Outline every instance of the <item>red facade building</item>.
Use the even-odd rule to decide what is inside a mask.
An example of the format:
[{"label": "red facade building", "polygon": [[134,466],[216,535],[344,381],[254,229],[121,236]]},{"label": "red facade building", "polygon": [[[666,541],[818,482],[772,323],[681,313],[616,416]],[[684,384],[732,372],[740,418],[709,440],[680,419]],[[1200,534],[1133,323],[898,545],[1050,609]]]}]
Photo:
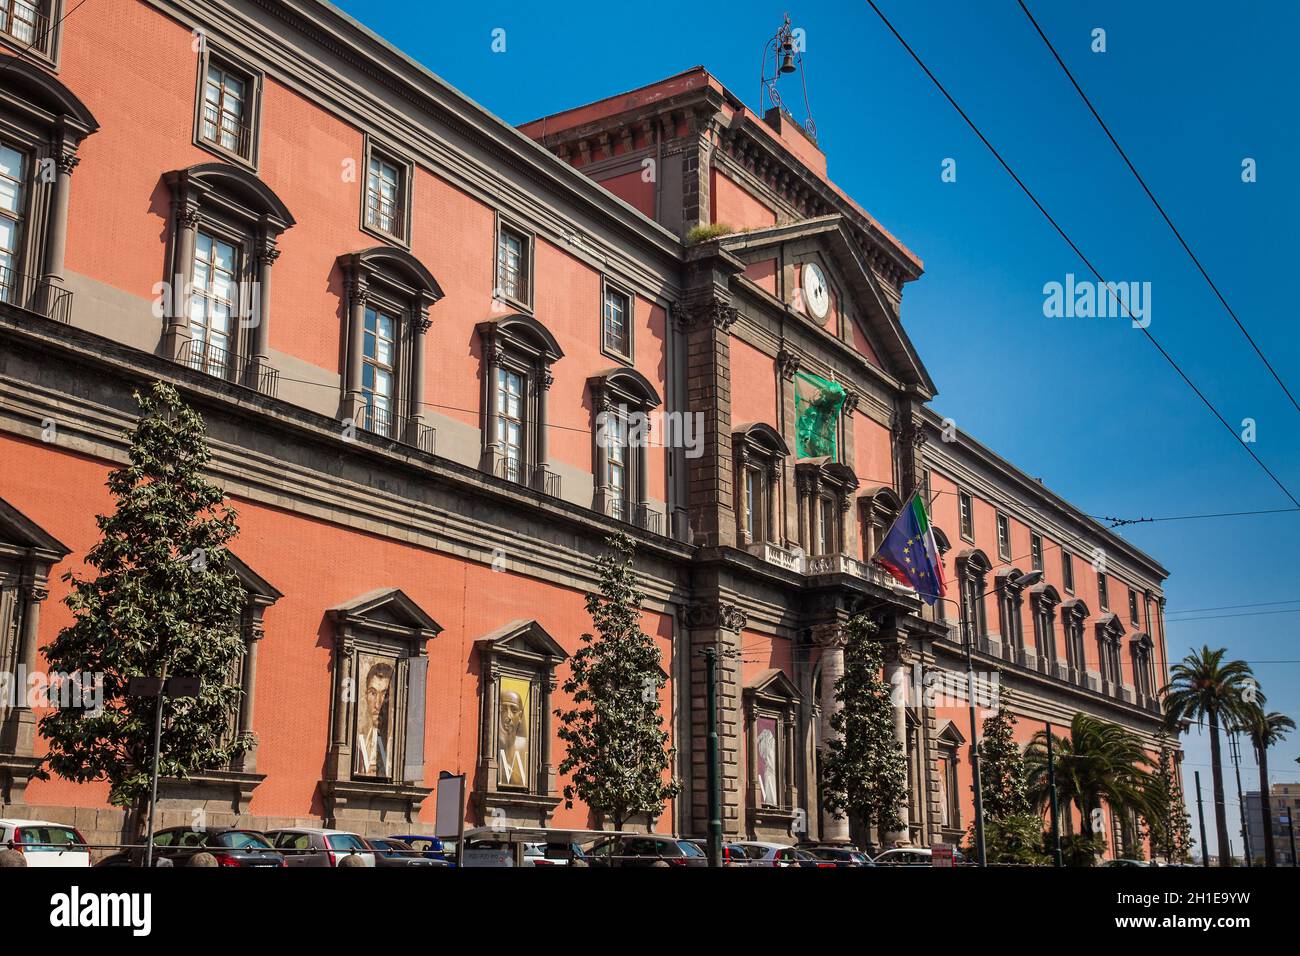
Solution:
[{"label": "red facade building", "polygon": [[[259,742],[237,765],[164,786],[164,817],[266,826],[310,820],[388,833],[433,820],[432,784],[443,769],[470,776],[469,821],[599,826],[584,806],[562,806],[554,718],[567,659],[590,624],[582,602],[611,531],[632,534],[647,596],[642,627],[659,642],[670,679],[662,700],[683,792],[650,827],[688,835],[705,834],[703,648],[724,651],[720,691],[725,830],[754,838],[847,837],[847,825],[820,811],[818,773],[848,617],[864,609],[879,621],[893,679],[963,671],[955,601],[931,610],[868,561],[904,500],[923,489],[940,532],[950,597],[965,600],[981,670],[996,672],[1023,739],[1082,710],[1128,726],[1155,748],[1166,665],[1161,566],[943,419],[931,406],[936,390],[899,317],[904,286],[923,274],[919,258],[832,183],[817,143],[786,114],[755,115],[703,69],[512,129],[327,3],[316,0],[113,0],[112,11],[69,17],[0,74],[0,670],[40,670],[39,647],[70,621],[63,573],[81,574],[136,407],[130,393],[150,379],[173,383],[207,420],[216,479],[240,511],[234,553],[249,600],[239,726]],[[958,839],[970,822],[969,730],[963,701],[910,699],[895,721],[909,760],[908,832],[881,836],[921,844]],[[110,843],[122,828],[103,787],[30,779],[43,747],[30,709],[0,701],[0,814],[64,819]],[[14,54],[36,35],[0,3],[0,48]],[[380,748],[361,694],[374,678],[391,708]],[[60,0],[43,0],[38,13],[59,21]],[[1042,569],[1042,583],[1017,589],[1017,577]]]}]

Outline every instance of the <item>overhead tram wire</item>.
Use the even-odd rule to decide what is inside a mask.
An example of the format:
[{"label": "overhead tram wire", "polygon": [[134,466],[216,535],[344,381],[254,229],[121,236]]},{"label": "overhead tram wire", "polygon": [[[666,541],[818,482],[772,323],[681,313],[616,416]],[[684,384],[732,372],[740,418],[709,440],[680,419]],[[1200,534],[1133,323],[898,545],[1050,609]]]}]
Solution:
[{"label": "overhead tram wire", "polygon": [[[1097,280],[1133,320],[1132,314],[1126,303],[1119,299],[1095,266],[1013,169],[884,14],[874,0],[867,0],[868,4],[887,28],[1008,174]],[[1228,422],[1215,406],[1151,333],[1148,328],[1136,326],[1235,440],[1296,507],[1300,510],[1300,501]]]},{"label": "overhead tram wire", "polygon": [[1296,410],[1300,412],[1300,404],[1282,379],[1280,375],[1238,317],[1215,282],[1167,213],[1078,82],[1023,0],[1016,1],[1092,115],[1173,234],[1227,313],[1263,363]]}]

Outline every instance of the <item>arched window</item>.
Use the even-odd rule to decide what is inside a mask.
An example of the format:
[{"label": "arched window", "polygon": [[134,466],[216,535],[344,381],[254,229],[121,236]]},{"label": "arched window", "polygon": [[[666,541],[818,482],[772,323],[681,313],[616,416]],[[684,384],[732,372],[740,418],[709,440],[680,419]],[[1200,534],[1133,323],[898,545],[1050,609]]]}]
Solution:
[{"label": "arched window", "polygon": [[1113,613],[1106,613],[1096,623],[1096,633],[1098,656],[1098,668],[1101,692],[1109,696],[1119,697],[1122,680],[1120,645],[1124,634],[1124,627],[1118,616]]},{"label": "arched window", "polygon": [[782,475],[789,450],[785,441],[772,426],[761,423],[740,424],[733,432],[733,456],[736,472],[735,476],[738,541],[741,547],[763,543],[780,544]]},{"label": "arched window", "polygon": [[897,494],[889,486],[878,486],[864,490],[858,497],[858,503],[862,535],[862,550],[863,560],[871,560],[879,550],[890,528],[904,506]]},{"label": "arched window", "polygon": [[660,397],[647,378],[633,369],[616,366],[588,379],[594,416],[594,468],[595,488],[593,506],[597,511],[655,533],[662,533],[662,514],[651,507],[648,500],[647,448],[650,437],[650,411],[661,404]]},{"label": "arched window", "polygon": [[1084,684],[1084,676],[1087,669],[1084,642],[1085,623],[1090,614],[1088,607],[1080,598],[1063,603],[1060,609],[1066,645],[1068,676],[1073,683]]},{"label": "arched window", "polygon": [[[72,294],[65,289],[64,264],[72,172],[79,162],[77,152],[81,142],[98,129],[98,122],[81,101],[53,76],[21,59],[4,59],[0,96],[0,302],[68,323],[71,319]],[[0,5],[0,33],[18,24],[19,7],[30,12],[33,4],[17,4]]]},{"label": "arched window", "polygon": [[429,270],[408,251],[390,246],[381,246],[340,257],[339,264],[344,276],[347,301],[347,365],[345,369],[342,417],[368,431],[400,441],[432,454],[434,450],[434,430],[424,423],[425,334],[432,324],[427,312],[444,294]]},{"label": "arched window", "polygon": [[559,494],[558,478],[549,470],[547,395],[553,379],[549,368],[564,355],[554,336],[535,318],[521,313],[478,324],[477,329],[482,348],[483,371],[482,468],[497,477],[552,493]]},{"label": "arched window", "polygon": [[1057,655],[1055,628],[1056,609],[1062,603],[1059,593],[1052,585],[1043,583],[1030,588],[1030,603],[1034,626],[1034,645],[1039,664],[1039,669],[1048,674],[1054,674]]},{"label": "arched window", "polygon": [[167,293],[168,315],[162,354],[195,370],[275,395],[279,374],[269,363],[269,335],[271,316],[271,267],[279,255],[277,238],[296,221],[273,191],[248,170],[223,163],[207,163],[165,174],[173,199],[173,231],[167,280],[157,288]]},{"label": "arched window", "polygon": [[1152,651],[1153,643],[1149,635],[1143,632],[1133,634],[1130,643],[1130,649],[1135,689],[1139,704],[1145,707],[1156,692],[1152,664]]},{"label": "arched window", "polygon": [[957,556],[956,565],[962,616],[968,633],[961,639],[971,641],[972,648],[978,648],[987,633],[985,602],[986,579],[992,565],[987,556],[981,549],[966,549]]},{"label": "arched window", "polygon": [[1023,653],[1026,649],[1024,644],[1022,606],[1023,602],[1022,587],[1016,583],[1023,573],[1017,568],[999,570],[995,576],[999,615],[999,630],[1003,654],[1009,660],[1028,666],[1030,658]]}]

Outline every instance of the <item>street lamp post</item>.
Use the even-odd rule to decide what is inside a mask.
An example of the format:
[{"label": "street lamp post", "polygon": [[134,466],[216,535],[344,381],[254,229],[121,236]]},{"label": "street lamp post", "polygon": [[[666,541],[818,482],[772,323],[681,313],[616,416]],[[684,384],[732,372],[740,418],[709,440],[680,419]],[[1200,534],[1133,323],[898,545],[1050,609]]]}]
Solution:
[{"label": "street lamp post", "polygon": [[1204,867],[1209,867],[1208,850],[1201,788],[1199,774],[1199,769],[1194,774],[1197,796],[1197,805],[1203,864]]},{"label": "street lamp post", "polygon": [[1063,861],[1059,822],[1059,812],[1054,770],[1054,746],[1052,724],[1045,721],[1047,756],[1048,782],[1050,809],[1050,817],[1053,846],[1053,865],[1059,868],[1063,866]]},{"label": "street lamp post", "polygon": [[1234,768],[1240,813],[1241,830],[1247,867],[1252,866],[1252,848],[1248,825],[1248,816],[1242,795],[1239,763],[1240,759],[1240,751],[1237,733],[1233,732],[1229,734],[1230,750]]},{"label": "street lamp post", "polygon": [[[971,738],[971,757],[974,798],[974,815],[977,860],[979,867],[987,866],[983,810],[981,773],[978,746],[979,734],[977,720],[975,696],[975,677],[973,661],[973,650],[974,636],[971,632],[965,600],[939,597],[938,600],[956,603],[959,611],[959,626],[962,636],[967,676],[967,693]],[[1043,572],[1035,570],[1018,576],[1011,582],[1020,587],[1032,585],[1043,578]],[[979,600],[1000,590],[1008,582],[1004,581],[979,595]]]},{"label": "street lamp post", "polygon": [[718,652],[716,648],[710,646],[703,649],[706,668],[706,695],[708,743],[707,749],[708,803],[708,837],[707,846],[709,865],[715,867],[721,866],[722,848],[721,783],[716,690]]}]

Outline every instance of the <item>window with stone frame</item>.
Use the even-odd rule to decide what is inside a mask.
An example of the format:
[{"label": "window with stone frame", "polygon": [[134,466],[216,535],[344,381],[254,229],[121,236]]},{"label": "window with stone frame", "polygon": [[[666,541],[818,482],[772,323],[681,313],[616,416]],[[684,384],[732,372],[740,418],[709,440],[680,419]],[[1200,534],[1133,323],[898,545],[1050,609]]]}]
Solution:
[{"label": "window with stone frame", "polygon": [[973,542],[974,538],[973,525],[973,502],[970,494],[958,491],[959,529],[961,537],[969,542]]},{"label": "window with stone frame", "polygon": [[551,366],[564,355],[551,333],[536,319],[528,315],[516,314],[479,324],[477,328],[483,365],[481,434],[482,438],[481,468],[499,478],[552,494],[559,495],[559,476],[549,468],[547,398],[552,381]]},{"label": "window with stone frame", "polygon": [[772,426],[761,423],[740,425],[732,434],[733,461],[736,471],[738,541],[741,547],[763,543],[781,545],[780,501],[783,485],[782,477],[789,450],[784,440]]},{"label": "window with stone frame", "polygon": [[[283,595],[234,554],[227,551],[227,560],[237,576],[246,596],[244,608],[240,622],[240,631],[244,641],[244,652],[232,666],[231,681],[241,688],[240,704],[232,714],[224,736],[226,742],[243,735],[254,733],[255,695],[260,643],[264,635],[263,617],[266,610],[277,602]],[[231,766],[232,771],[251,773],[256,772],[257,744],[254,736],[254,745]]]},{"label": "window with stone frame", "polygon": [[496,229],[496,246],[494,298],[530,312],[533,305],[533,278],[534,239],[532,234],[498,215]]},{"label": "window with stone frame", "polygon": [[568,655],[536,620],[515,620],[475,640],[480,689],[480,731],[477,763],[473,785],[473,800],[484,824],[502,819],[519,825],[548,826],[552,811],[559,804],[558,781],[551,751],[553,707],[552,697],[557,685],[555,671]]},{"label": "window with stone frame", "polygon": [[1128,587],[1128,594],[1129,612],[1131,624],[1135,627],[1141,626],[1141,622],[1139,617],[1138,600],[1137,592],[1132,587]]},{"label": "window with stone frame", "polygon": [[999,558],[1004,561],[1009,561],[1011,557],[1010,527],[1009,518],[1004,514],[998,513],[996,517],[997,543]]},{"label": "window with stone frame", "polygon": [[863,560],[872,560],[879,551],[889,531],[903,507],[903,503],[893,489],[885,486],[880,486],[863,491],[858,498],[858,506],[861,519]]},{"label": "window with stone frame", "polygon": [[799,763],[797,721],[800,698],[797,687],[781,669],[769,669],[754,675],[746,684],[744,691],[744,712],[746,731],[746,756],[748,792],[747,815],[751,829],[768,827],[788,831],[799,803],[795,768]]},{"label": "window with stone frame", "polygon": [[1035,650],[1040,660],[1049,665],[1056,663],[1057,653],[1055,631],[1055,619],[1057,609],[1061,602],[1060,594],[1052,585],[1043,583],[1035,586],[1030,590],[1030,601],[1034,624],[1034,640]]},{"label": "window with stone frame", "polygon": [[615,284],[607,278],[602,278],[601,330],[601,348],[605,355],[631,363],[633,356],[633,338],[635,298],[630,292]]},{"label": "window with stone frame", "polygon": [[1031,532],[1030,546],[1031,560],[1031,570],[1038,571],[1042,571],[1044,568],[1043,558],[1044,560],[1043,541],[1042,536],[1035,532]]},{"label": "window with stone frame", "polygon": [[1152,668],[1151,638],[1146,634],[1140,632],[1133,635],[1130,644],[1131,665],[1134,677],[1134,690],[1138,697],[1144,700],[1154,695],[1154,678]]},{"label": "window with stone frame", "polygon": [[442,627],[400,589],[390,588],[369,592],[326,612],[333,629],[333,688],[330,719],[330,742],[322,788],[328,817],[336,818],[340,809],[366,808],[379,813],[389,808],[418,813],[418,806],[431,790],[424,786],[428,655],[427,642],[437,636]]},{"label": "window with stone frame", "polygon": [[34,58],[52,68],[57,62],[64,0],[0,0],[0,54]]},{"label": "window with stone frame", "polygon": [[365,147],[365,174],[363,182],[361,220],[362,229],[380,238],[404,246],[409,246],[414,169],[411,162],[400,157],[396,151],[380,146],[367,135]]},{"label": "window with stone frame", "polygon": [[1065,639],[1069,677],[1073,682],[1082,683],[1087,666],[1085,650],[1085,623],[1090,614],[1088,607],[1082,600],[1076,599],[1062,603],[1060,610]]},{"label": "window with stone frame", "polygon": [[226,52],[213,49],[211,41],[204,37],[199,52],[199,70],[194,125],[194,143],[198,146],[234,162],[256,169],[261,96],[263,81],[261,73]]},{"label": "window with stone frame", "polygon": [[1017,653],[1025,649],[1023,630],[1023,588],[1016,583],[1017,579],[1023,575],[1019,568],[998,570],[996,577],[996,593],[998,598],[999,620],[999,632],[1004,653],[1010,658],[1014,659]]},{"label": "window with stone frame", "polygon": [[593,411],[594,510],[654,533],[662,533],[662,511],[653,507],[649,499],[648,450],[650,439],[651,412],[662,403],[650,380],[632,368],[617,367],[607,369],[588,379]]},{"label": "window with stone frame", "polygon": [[1096,640],[1098,651],[1098,665],[1103,691],[1115,696],[1119,696],[1122,677],[1120,645],[1124,634],[1123,626],[1115,614],[1107,613],[1100,618],[1096,625]]},{"label": "window with stone frame", "polygon": [[1074,575],[1073,558],[1071,554],[1063,550],[1062,553],[1062,566],[1063,586],[1066,592],[1073,594],[1075,586]]},{"label": "window with stone frame", "polygon": [[827,458],[799,460],[795,467],[795,480],[797,496],[799,540],[807,555],[813,558],[824,558],[845,555],[849,538],[846,517],[851,507],[854,495],[860,481],[850,467]]},{"label": "window with stone frame", "polygon": [[[932,605],[922,602],[921,613],[922,619],[942,623],[947,621],[948,610],[950,606],[949,601],[937,601]],[[932,532],[937,550],[942,564],[951,547],[949,538],[941,528],[932,525]]]},{"label": "window with stone frame", "polygon": [[27,783],[37,772],[43,761],[36,754],[36,714],[23,695],[28,687],[28,677],[36,673],[39,666],[39,631],[41,611],[49,595],[48,581],[54,567],[71,551],[7,502],[0,498],[0,683],[14,691],[15,697],[11,702],[8,694],[0,693],[0,802],[21,804]]},{"label": "window with stone frame", "polygon": [[962,638],[971,641],[976,648],[988,632],[985,603],[986,580],[992,566],[984,551],[977,549],[968,549],[957,557],[956,567],[963,618],[969,633]]},{"label": "window with stone frame", "polygon": [[407,251],[393,246],[380,246],[338,258],[345,293],[347,358],[343,379],[342,417],[363,430],[434,453],[434,430],[426,424],[423,400],[425,391],[426,334],[432,323],[427,312],[444,294],[429,269]]},{"label": "window with stone frame", "polygon": [[77,153],[81,142],[99,128],[96,119],[75,95],[49,73],[21,58],[5,63],[4,82],[0,84],[0,303],[67,323],[71,322],[72,294],[66,287],[64,267],[72,173],[80,161]]},{"label": "window with stone frame", "polygon": [[1108,580],[1105,572],[1097,571],[1097,578],[1098,601],[1100,610],[1104,612],[1109,610]]},{"label": "window with stone frame", "polygon": [[173,231],[170,246],[169,282],[162,285],[169,306],[163,340],[163,355],[192,369],[274,396],[279,375],[269,362],[270,295],[271,267],[278,257],[277,238],[295,222],[281,200],[250,171],[224,163],[209,163],[167,173],[163,178],[171,190]]},{"label": "window with stone frame", "polygon": [[957,770],[961,762],[960,753],[966,742],[964,737],[953,722],[949,721],[938,734],[936,740],[936,773],[938,784],[939,820],[942,834],[947,842],[960,841],[963,829],[961,814],[961,789]]}]

